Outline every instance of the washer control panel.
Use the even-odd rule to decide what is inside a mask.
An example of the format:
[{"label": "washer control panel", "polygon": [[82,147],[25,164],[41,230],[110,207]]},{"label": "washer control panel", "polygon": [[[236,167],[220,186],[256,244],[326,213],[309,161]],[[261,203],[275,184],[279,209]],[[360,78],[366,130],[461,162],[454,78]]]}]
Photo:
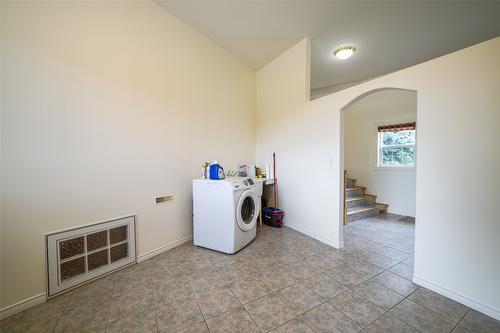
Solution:
[{"label": "washer control panel", "polygon": [[242,189],[246,189],[256,184],[255,183],[251,178],[247,178],[245,179],[240,179],[233,181],[233,188],[236,190]]}]

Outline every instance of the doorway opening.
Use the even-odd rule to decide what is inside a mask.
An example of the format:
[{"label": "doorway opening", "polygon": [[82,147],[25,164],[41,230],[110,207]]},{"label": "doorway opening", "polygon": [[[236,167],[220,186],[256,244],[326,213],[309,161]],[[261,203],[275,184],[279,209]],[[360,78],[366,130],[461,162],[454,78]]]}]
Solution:
[{"label": "doorway opening", "polygon": [[409,289],[413,277],[415,233],[416,200],[417,144],[418,127],[417,122],[417,93],[410,90],[388,88],[371,91],[360,96],[344,107],[341,111],[341,187],[341,207],[343,224],[341,228],[346,252],[361,255],[387,275],[393,274],[408,281]]}]

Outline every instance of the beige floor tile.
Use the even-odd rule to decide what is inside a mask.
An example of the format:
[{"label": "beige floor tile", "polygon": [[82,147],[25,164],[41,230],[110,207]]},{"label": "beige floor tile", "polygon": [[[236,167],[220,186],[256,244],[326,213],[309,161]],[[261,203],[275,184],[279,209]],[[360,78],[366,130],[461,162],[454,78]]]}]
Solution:
[{"label": "beige floor tile", "polygon": [[314,332],[303,320],[299,318],[296,318],[286,323],[271,331],[273,333],[314,333]]},{"label": "beige floor tile", "polygon": [[498,321],[474,310],[471,310],[458,325],[466,328],[473,332],[482,333],[500,333],[500,321]]},{"label": "beige floor tile", "polygon": [[70,299],[72,291],[53,298],[43,303],[9,317],[1,321],[1,325],[2,329],[9,326],[14,325],[21,324],[34,319],[51,316],[60,315],[63,311],[68,303]]},{"label": "beige floor tile", "polygon": [[275,253],[271,252],[270,257],[272,259],[279,265],[283,265],[291,263],[300,259],[301,258],[287,251],[281,251],[277,253]]},{"label": "beige floor tile", "polygon": [[[351,222],[345,228],[345,248],[341,250],[334,249],[289,228],[274,229],[266,226],[259,229],[257,239],[235,255],[228,255],[185,244],[141,263],[112,274],[1,321],[1,332],[52,332],[58,322],[57,331],[78,332],[82,333],[104,331],[107,322],[107,332],[155,332],[157,320],[159,329],[187,333],[208,333],[206,322],[218,318],[225,322],[220,328],[231,327],[231,331],[254,331],[257,325],[261,331],[290,332],[312,332],[311,326],[318,332],[354,332],[371,321],[361,332],[403,332],[414,333],[417,328],[424,332],[448,331],[457,320],[463,318],[454,329],[455,333],[487,332],[500,333],[500,322],[475,311],[470,311],[463,317],[468,309],[455,302],[423,289],[415,292],[417,286],[412,283],[413,263],[414,225],[403,221],[397,215],[388,215]],[[380,306],[387,308],[395,304],[394,309],[378,318]],[[381,273],[377,273],[396,261],[403,261]],[[414,302],[408,299],[398,303],[401,298],[410,294]],[[299,313],[306,311],[300,320],[290,306]],[[246,303],[243,311],[240,300]],[[378,274],[369,281],[372,274]]]},{"label": "beige floor tile", "polygon": [[363,259],[361,259],[357,257],[354,258],[346,259],[345,263],[348,268],[361,274],[365,276],[370,277],[374,276],[384,271],[384,269],[374,264]]},{"label": "beige floor tile", "polygon": [[[470,330],[461,325],[457,325],[453,330],[452,333],[472,333],[474,332]],[[477,332],[479,332],[478,330]]]},{"label": "beige floor tile", "polygon": [[389,271],[384,271],[384,272],[372,278],[372,280],[402,295],[407,296],[419,288],[419,286],[415,284],[411,281]]},{"label": "beige floor tile", "polygon": [[317,270],[322,272],[340,265],[344,264],[344,260],[340,256],[336,256],[331,254],[327,252],[328,253],[321,253],[305,258],[303,261],[310,265],[317,269]]},{"label": "beige floor tile", "polygon": [[329,303],[346,315],[362,327],[366,326],[386,312],[385,310],[361,296],[351,290],[344,293],[330,300]]},{"label": "beige floor tile", "polygon": [[267,331],[277,327],[292,319],[296,316],[294,312],[276,295],[273,294],[243,305],[245,308],[257,324],[261,329]]},{"label": "beige floor tile", "polygon": [[454,323],[449,320],[422,306],[410,300],[406,299],[390,310],[390,313],[406,323],[412,326],[423,333],[439,333],[450,332],[454,326]]},{"label": "beige floor tile", "polygon": [[411,280],[413,279],[413,266],[410,266],[403,263],[399,263],[388,270],[396,274],[401,276],[406,279]]},{"label": "beige floor tile", "polygon": [[345,265],[341,265],[326,271],[323,273],[325,274],[348,288],[351,288],[367,280],[369,278],[361,274],[350,269]]},{"label": "beige floor tile", "polygon": [[156,308],[156,320],[159,332],[170,332],[186,328],[203,321],[204,319],[196,301],[194,297],[182,300],[175,302],[164,304]]},{"label": "beige floor tile", "polygon": [[283,289],[277,292],[278,296],[294,311],[297,316],[311,309],[324,302],[323,298],[307,287],[301,283],[299,283]]},{"label": "beige floor tile", "polygon": [[402,300],[405,297],[371,280],[369,280],[353,288],[354,291],[379,306],[388,310]]},{"label": "beige floor tile", "polygon": [[84,308],[97,306],[102,307],[110,305],[112,301],[113,291],[113,282],[109,280],[104,280],[104,283],[100,283],[100,280],[97,281],[79,288],[73,291],[72,295],[66,307],[66,310],[73,309],[80,309]]},{"label": "beige floor tile", "polygon": [[283,266],[281,267],[284,269],[296,278],[300,280],[307,278],[316,274],[320,271],[308,264],[303,260],[300,260]]},{"label": "beige floor tile", "polygon": [[413,301],[430,309],[448,319],[456,323],[462,319],[466,314],[469,310],[469,308],[446,297],[436,293],[428,289],[422,287],[408,297]]},{"label": "beige floor tile", "polygon": [[208,289],[222,287],[226,285],[226,283],[222,277],[215,271],[197,273],[191,276],[189,280],[189,284],[193,291],[196,292]]},{"label": "beige floor tile", "polygon": [[338,295],[347,290],[347,288],[338,282],[324,274],[320,273],[304,280],[302,282],[305,286],[309,288],[319,295],[325,300],[328,300]]},{"label": "beige floor tile", "polygon": [[205,322],[201,322],[199,323],[184,329],[183,329],[177,332],[179,333],[209,333],[208,327],[207,326]]},{"label": "beige floor tile", "polygon": [[243,262],[240,262],[226,266],[225,266],[217,271],[220,276],[224,279],[227,284],[248,278],[254,275],[256,273],[253,271],[249,271],[245,265],[247,265]]},{"label": "beige floor tile", "polygon": [[418,333],[418,331],[414,328],[405,323],[388,313],[387,313],[382,316],[376,320],[364,329],[361,331],[364,333]]},{"label": "beige floor tile", "polygon": [[7,326],[3,326],[0,328],[0,332],[5,333],[48,333],[53,331],[60,317],[60,313],[55,315],[51,315],[28,320],[25,320],[13,325]]},{"label": "beige floor tile", "polygon": [[281,289],[285,288],[298,282],[299,280],[285,270],[280,268],[269,270],[259,273],[259,275],[262,280],[271,290],[276,292]]},{"label": "beige floor tile", "polygon": [[78,308],[64,311],[58,322],[54,332],[58,333],[69,332],[67,333],[78,332],[105,332],[106,324],[109,312],[109,305],[105,306],[101,307]]},{"label": "beige floor tile", "polygon": [[194,294],[199,305],[204,317],[207,319],[241,305],[238,299],[234,294],[229,287],[225,286],[224,287],[220,287],[201,291]]},{"label": "beige floor tile", "polygon": [[136,293],[124,295],[125,296],[114,297],[111,306],[109,314],[109,322],[129,317],[137,313],[142,312],[150,312],[154,310],[154,304],[153,293],[152,289],[147,289]]},{"label": "beige floor tile", "polygon": [[259,333],[260,330],[248,313],[241,306],[218,315],[206,321],[211,333],[230,333],[234,332],[243,333]]},{"label": "beige floor tile", "polygon": [[300,317],[317,333],[353,333],[358,331],[359,327],[356,323],[336,309],[328,303],[323,303],[323,304],[305,313]]},{"label": "beige floor tile", "polygon": [[160,305],[166,303],[179,301],[179,300],[191,298],[193,296],[193,292],[188,282],[184,281],[168,281],[156,285],[153,289],[153,293],[154,299],[156,305]]},{"label": "beige floor tile", "polygon": [[106,333],[157,333],[157,328],[154,310],[153,312],[143,312],[139,313],[127,318],[118,320],[112,322],[107,325]]},{"label": "beige floor tile", "polygon": [[152,289],[153,284],[147,281],[139,280],[130,280],[132,281],[124,280],[119,280],[114,283],[113,297],[118,297],[133,294],[138,294],[146,292]]},{"label": "beige floor tile", "polygon": [[369,250],[367,252],[364,259],[384,269],[390,268],[399,262],[400,261],[386,256],[377,252]]},{"label": "beige floor tile", "polygon": [[217,270],[222,268],[222,267],[237,263],[239,260],[237,257],[230,255],[219,253],[217,253],[217,254],[209,259],[213,267]]},{"label": "beige floor tile", "polygon": [[257,276],[254,276],[247,279],[234,282],[231,284],[229,286],[234,293],[238,298],[242,304],[247,303],[261,297],[271,294],[272,290]]}]

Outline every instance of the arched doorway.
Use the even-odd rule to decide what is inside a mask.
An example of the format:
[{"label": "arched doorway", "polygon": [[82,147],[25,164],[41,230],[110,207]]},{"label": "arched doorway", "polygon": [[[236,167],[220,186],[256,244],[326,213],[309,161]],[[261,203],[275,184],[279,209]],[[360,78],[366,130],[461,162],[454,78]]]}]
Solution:
[{"label": "arched doorway", "polygon": [[[382,88],[364,92],[340,109],[340,198],[341,223],[340,227],[341,239],[349,244],[348,249],[372,251],[380,255],[380,264],[385,270],[391,265],[402,265],[393,269],[411,280],[413,272],[413,265],[416,206],[416,176],[417,144],[416,140],[417,100],[417,91],[395,88]],[[407,275],[403,270],[412,271]]]}]

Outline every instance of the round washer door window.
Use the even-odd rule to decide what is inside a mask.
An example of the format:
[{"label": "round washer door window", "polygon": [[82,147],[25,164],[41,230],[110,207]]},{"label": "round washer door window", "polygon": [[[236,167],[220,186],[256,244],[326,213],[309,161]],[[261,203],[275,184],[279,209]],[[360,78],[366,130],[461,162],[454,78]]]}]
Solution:
[{"label": "round washer door window", "polygon": [[254,191],[250,190],[245,190],[242,194],[238,202],[236,212],[236,217],[239,228],[244,231],[248,231],[253,229],[256,225],[256,222],[259,214],[260,208],[260,203],[258,197]]}]

